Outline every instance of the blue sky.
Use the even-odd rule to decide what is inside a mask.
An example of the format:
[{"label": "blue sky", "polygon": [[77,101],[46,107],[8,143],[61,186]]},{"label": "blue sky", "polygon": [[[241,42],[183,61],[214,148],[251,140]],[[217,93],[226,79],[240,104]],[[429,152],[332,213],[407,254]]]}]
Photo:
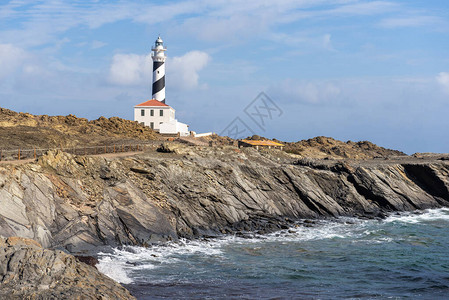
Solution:
[{"label": "blue sky", "polygon": [[[322,135],[344,140],[369,140],[380,145],[408,152],[449,152],[449,2],[441,0],[417,1],[388,0],[384,1],[349,0],[207,1],[201,0],[179,1],[65,1],[49,0],[35,1],[18,0],[0,2],[0,106],[19,111],[41,114],[62,115],[71,114],[92,119],[114,116],[132,119],[134,105],[151,98],[151,69],[150,48],[160,33],[168,50],[166,89],[167,103],[176,108],[178,120],[189,124],[191,129],[200,132],[213,131],[219,133],[238,116],[253,132],[267,137],[293,141]],[[261,129],[243,111],[263,90],[283,112],[273,115]]]}]

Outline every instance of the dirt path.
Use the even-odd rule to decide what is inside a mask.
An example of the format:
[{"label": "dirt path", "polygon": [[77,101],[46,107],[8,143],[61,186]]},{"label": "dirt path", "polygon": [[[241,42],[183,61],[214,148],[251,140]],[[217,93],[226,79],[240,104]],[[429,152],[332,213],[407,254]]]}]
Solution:
[{"label": "dirt path", "polygon": [[209,144],[203,141],[193,137],[180,137],[179,140],[188,144],[196,146],[209,146]]},{"label": "dirt path", "polygon": [[0,165],[16,165],[23,164],[31,162],[33,162],[36,160],[34,159],[25,159],[23,160],[16,160],[4,161],[0,161]]},{"label": "dirt path", "polygon": [[[134,155],[144,153],[141,151],[136,151],[132,152],[128,152],[112,153],[103,154],[89,155],[86,156],[93,156],[109,158],[120,157],[132,156]],[[29,163],[35,161],[35,159],[25,159],[21,160],[16,160],[0,161],[0,165],[17,165]]]},{"label": "dirt path", "polygon": [[96,156],[108,158],[121,157],[132,156],[134,155],[143,153],[143,151],[136,151],[132,152],[128,152],[112,153],[103,154],[89,155],[86,156]]}]

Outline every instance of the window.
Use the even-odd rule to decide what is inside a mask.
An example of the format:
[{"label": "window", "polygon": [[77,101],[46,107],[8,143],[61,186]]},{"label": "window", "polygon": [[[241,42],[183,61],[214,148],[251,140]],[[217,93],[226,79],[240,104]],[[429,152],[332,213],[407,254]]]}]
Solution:
[{"label": "window", "polygon": [[141,116],[145,116],[145,111],[143,108],[141,111]]},{"label": "window", "polygon": [[154,116],[154,111],[152,108],[150,111],[150,116]]},{"label": "window", "polygon": [[163,116],[163,110],[160,110],[160,116]]},{"label": "window", "polygon": [[154,122],[150,122],[150,128],[153,129],[154,129]]}]

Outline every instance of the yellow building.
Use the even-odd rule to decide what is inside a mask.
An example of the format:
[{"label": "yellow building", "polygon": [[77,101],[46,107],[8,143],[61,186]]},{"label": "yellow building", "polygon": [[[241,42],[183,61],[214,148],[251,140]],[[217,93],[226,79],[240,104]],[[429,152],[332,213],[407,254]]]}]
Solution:
[{"label": "yellow building", "polygon": [[282,150],[284,146],[284,144],[283,144],[268,140],[242,140],[238,142],[239,149],[241,147],[253,147],[257,149],[257,150],[260,148],[267,148],[269,149],[274,148],[278,148]]}]

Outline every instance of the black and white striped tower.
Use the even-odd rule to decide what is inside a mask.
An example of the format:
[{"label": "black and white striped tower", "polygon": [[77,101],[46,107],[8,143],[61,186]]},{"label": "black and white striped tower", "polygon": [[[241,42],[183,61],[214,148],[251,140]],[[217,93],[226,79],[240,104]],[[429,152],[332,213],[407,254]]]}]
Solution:
[{"label": "black and white striped tower", "polygon": [[166,49],[163,45],[163,41],[160,36],[156,40],[154,48],[150,49],[154,52],[152,53],[153,67],[153,75],[152,94],[152,98],[157,100],[165,104],[165,60],[166,58],[165,53]]}]

